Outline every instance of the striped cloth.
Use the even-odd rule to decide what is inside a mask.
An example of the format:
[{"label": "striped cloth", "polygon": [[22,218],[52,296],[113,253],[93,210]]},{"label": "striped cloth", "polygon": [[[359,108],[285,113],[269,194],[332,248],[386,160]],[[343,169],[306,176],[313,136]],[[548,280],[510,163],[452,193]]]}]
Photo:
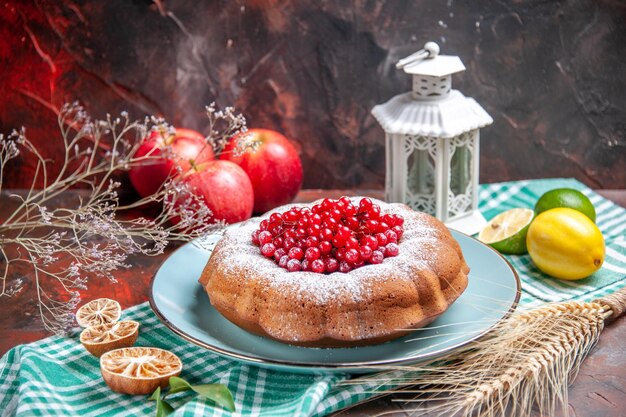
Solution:
[{"label": "striped cloth", "polygon": [[[206,383],[225,383],[234,395],[237,412],[232,414],[186,392],[177,394],[168,399],[177,410],[173,416],[323,416],[372,397],[380,386],[368,385],[341,385],[348,375],[304,375],[273,371],[242,364],[220,356],[182,340],[160,323],[146,303],[126,310],[122,318],[135,320],[141,323],[138,346],[155,346],[172,351],[182,359],[185,367],[181,376],[193,384]],[[98,360],[85,351],[78,339],[77,331],[66,337],[50,337],[30,344],[15,347],[0,359],[0,416],[107,416],[122,415],[126,417],[154,415],[154,402],[148,402],[145,396],[129,396],[113,393],[104,383],[99,373]],[[552,188],[567,187],[579,189],[589,197],[597,209],[597,223],[605,236],[607,247],[607,256],[603,268],[591,277],[581,281],[567,282],[547,278],[534,268],[527,255],[507,257],[518,271],[523,284],[522,306],[533,306],[548,301],[559,301],[571,299],[589,300],[609,293],[624,285],[626,274],[626,210],[611,203],[574,180],[536,180],[482,185],[480,193],[480,209],[488,220],[504,210],[516,207],[532,207],[542,193]]]}]

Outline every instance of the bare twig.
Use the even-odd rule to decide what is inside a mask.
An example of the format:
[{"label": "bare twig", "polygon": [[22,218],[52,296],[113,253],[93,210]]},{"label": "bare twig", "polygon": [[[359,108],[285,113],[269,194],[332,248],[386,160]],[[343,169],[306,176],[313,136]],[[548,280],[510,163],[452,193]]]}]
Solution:
[{"label": "bare twig", "polygon": [[[106,120],[92,120],[77,103],[60,108],[58,121],[64,152],[62,161],[48,161],[27,137],[24,129],[0,136],[0,192],[7,163],[21,153],[37,161],[31,186],[25,195],[11,195],[17,202],[17,208],[0,223],[0,298],[22,294],[22,280],[13,273],[15,263],[26,263],[30,267],[34,281],[34,295],[38,303],[41,320],[47,330],[60,334],[73,324],[73,312],[80,299],[79,290],[86,289],[87,277],[107,278],[113,281],[116,269],[129,267],[128,257],[133,254],[152,256],[162,253],[169,242],[177,240],[186,241],[218,229],[224,225],[212,221],[212,214],[202,199],[195,196],[177,172],[155,194],[125,206],[119,203],[118,192],[121,184],[115,180],[115,174],[142,165],[154,164],[164,155],[174,155],[173,149],[167,147],[160,156],[135,156],[138,147],[151,131],[174,132],[173,128],[160,118],[148,117],[142,121],[132,121],[124,111],[119,117],[107,116]],[[217,151],[233,136],[245,130],[245,119],[229,108],[221,112],[212,105],[206,108],[211,130],[205,141]],[[154,203],[162,204],[164,210],[154,218],[119,219],[119,211]],[[86,194],[72,207],[54,207],[53,200],[76,186],[88,187]],[[52,164],[59,164],[61,169],[51,170]],[[169,221],[178,218],[176,227]]]}]

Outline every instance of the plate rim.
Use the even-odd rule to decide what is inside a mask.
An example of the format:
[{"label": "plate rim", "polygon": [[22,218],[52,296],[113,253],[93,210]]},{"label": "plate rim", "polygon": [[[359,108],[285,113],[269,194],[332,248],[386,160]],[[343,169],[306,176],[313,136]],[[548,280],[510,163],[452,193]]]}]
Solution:
[{"label": "plate rim", "polygon": [[[159,320],[170,330],[185,340],[220,355],[248,363],[255,363],[273,367],[286,367],[310,370],[319,369],[345,370],[356,369],[372,369],[409,363],[416,364],[441,355],[445,353],[450,353],[462,347],[483,337],[502,321],[509,317],[517,308],[521,295],[521,281],[516,270],[506,258],[492,247],[467,234],[449,228],[451,233],[457,233],[472,240],[476,243],[485,247],[502,259],[513,274],[516,286],[514,299],[510,307],[495,323],[474,336],[459,343],[424,355],[418,355],[395,359],[359,362],[334,363],[295,361],[261,358],[235,352],[215,346],[191,336],[171,322],[159,309],[154,298],[154,286],[157,275],[167,261],[176,253],[189,245],[193,245],[196,239],[207,238],[203,236],[187,242],[176,249],[161,262],[153,274],[150,284],[149,305]],[[220,233],[220,231],[206,235],[214,235]],[[360,347],[351,347],[355,350]]]}]

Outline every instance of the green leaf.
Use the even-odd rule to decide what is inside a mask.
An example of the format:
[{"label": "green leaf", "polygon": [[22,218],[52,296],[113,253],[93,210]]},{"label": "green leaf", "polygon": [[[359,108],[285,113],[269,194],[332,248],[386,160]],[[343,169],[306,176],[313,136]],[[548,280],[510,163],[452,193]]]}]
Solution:
[{"label": "green leaf", "polygon": [[196,385],[192,386],[192,389],[201,396],[213,401],[218,404],[230,411],[233,412],[236,410],[234,402],[232,395],[228,388],[223,384],[204,384],[200,385]]},{"label": "green leaf", "polygon": [[160,397],[161,391],[160,385],[147,400],[152,401],[158,401]]},{"label": "green leaf", "polygon": [[169,382],[170,389],[167,395],[194,389],[190,386],[192,385],[183,379],[179,377],[170,377]]},{"label": "green leaf", "polygon": [[165,417],[169,415],[174,412],[174,408],[168,403],[166,401],[162,400],[160,398],[157,400],[156,417]]},{"label": "green leaf", "polygon": [[161,399],[161,388],[157,386],[157,389],[153,393],[148,399],[150,401],[156,401],[156,417],[165,417],[174,412],[174,408],[168,403]]},{"label": "green leaf", "polygon": [[227,387],[223,384],[212,384],[192,385],[180,377],[170,377],[169,381],[170,389],[167,395],[190,390],[192,390],[199,395],[212,401],[232,412],[235,412],[235,404],[231,393]]}]

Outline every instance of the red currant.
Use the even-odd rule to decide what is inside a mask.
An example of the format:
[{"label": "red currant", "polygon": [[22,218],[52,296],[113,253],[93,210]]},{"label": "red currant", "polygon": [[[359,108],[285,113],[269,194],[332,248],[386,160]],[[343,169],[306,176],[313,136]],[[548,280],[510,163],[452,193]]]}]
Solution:
[{"label": "red currant", "polygon": [[338,200],[346,207],[350,205],[352,205],[351,199],[349,197],[345,196],[342,197]]},{"label": "red currant", "polygon": [[320,215],[316,213],[310,216],[310,222],[313,226],[313,224],[320,225],[322,221],[322,219]]},{"label": "red currant", "polygon": [[290,272],[296,272],[301,270],[302,268],[302,266],[299,260],[295,259],[290,259],[286,264],[287,270]]},{"label": "red currant", "polygon": [[369,235],[365,236],[361,239],[361,245],[364,246],[368,246],[373,250],[377,249],[378,245],[378,241],[375,236],[373,236]]},{"label": "red currant", "polygon": [[355,217],[353,216],[349,216],[351,217],[347,217],[345,221],[345,225],[353,231],[358,229],[360,225],[359,220]]},{"label": "red currant", "polygon": [[282,247],[283,247],[283,245],[284,241],[282,237],[278,236],[279,237],[275,237],[272,242],[277,248]]},{"label": "red currant", "polygon": [[368,220],[365,222],[365,226],[368,231],[373,234],[378,232],[379,226],[379,222],[375,220]]},{"label": "red currant", "polygon": [[310,265],[310,269],[314,272],[319,273],[324,273],[325,269],[325,263],[321,259],[317,259],[312,261]]},{"label": "red currant", "polygon": [[390,229],[389,225],[386,223],[381,221],[380,223],[379,221],[378,232],[384,232]]},{"label": "red currant", "polygon": [[395,243],[398,241],[397,234],[392,230],[386,230],[384,233],[387,239],[387,242],[391,243]]},{"label": "red currant", "polygon": [[321,207],[324,212],[328,212],[332,207],[334,205],[334,201],[331,199],[327,199],[329,198],[325,199],[324,199],[321,204]]},{"label": "red currant", "polygon": [[366,262],[362,259],[359,259],[358,261],[352,264],[352,266],[354,269],[362,267],[365,263]]},{"label": "red currant", "polygon": [[376,251],[373,251],[371,256],[370,258],[370,262],[373,264],[379,264],[383,262],[384,257],[383,253],[379,250],[374,250]]},{"label": "red currant", "polygon": [[258,246],[260,242],[258,237],[260,233],[260,230],[255,230],[252,234],[252,241],[254,244]]},{"label": "red currant", "polygon": [[294,238],[288,237],[286,238],[285,238],[283,242],[283,246],[286,250],[290,250],[292,248],[296,246],[296,242]]},{"label": "red currant", "polygon": [[304,229],[309,225],[309,221],[308,217],[302,217],[298,220],[297,224],[299,228],[303,228]]},{"label": "red currant", "polygon": [[332,250],[332,243],[328,241],[323,241],[319,243],[318,247],[321,253],[321,254],[326,255],[330,254]]},{"label": "red currant", "polygon": [[373,252],[370,246],[364,245],[365,246],[361,246],[359,250],[360,257],[364,260],[369,260]]},{"label": "red currant", "polygon": [[273,243],[265,243],[261,248],[261,252],[264,256],[269,258],[273,257],[276,247]]},{"label": "red currant", "polygon": [[332,240],[332,244],[337,248],[342,248],[345,244],[345,239],[339,235],[336,235]]},{"label": "red currant", "polygon": [[385,246],[385,256],[390,257],[394,257],[398,255],[399,253],[399,248],[397,244],[395,243],[390,243]]},{"label": "red currant", "polygon": [[333,237],[333,233],[331,229],[327,228],[323,228],[320,232],[319,237],[320,235],[320,239],[328,241],[332,239]]},{"label": "red currant", "polygon": [[312,261],[320,258],[321,254],[321,250],[316,247],[310,247],[305,251],[305,256],[307,260]]},{"label": "red currant", "polygon": [[382,215],[380,219],[381,223],[384,223],[390,226],[391,226],[395,225],[395,220],[393,216],[388,214]]},{"label": "red currant", "polygon": [[346,240],[345,245],[346,248],[349,249],[358,249],[359,245],[359,244],[358,240],[354,237],[350,237],[350,238]]},{"label": "red currant", "polygon": [[276,249],[273,256],[274,256],[274,258],[277,262],[280,261],[281,258],[287,254],[287,253],[284,248],[279,248],[277,249]]},{"label": "red currant", "polygon": [[303,258],[304,254],[303,250],[301,248],[297,247],[294,247],[289,250],[288,255],[291,259],[295,259],[300,260]]},{"label": "red currant", "polygon": [[373,203],[372,202],[369,198],[364,198],[360,200],[359,205],[359,212],[364,212],[370,209],[371,208]]},{"label": "red currant", "polygon": [[348,249],[345,254],[345,260],[350,263],[354,263],[358,261],[359,259],[359,252],[355,249]]},{"label": "red currant", "polygon": [[344,261],[341,261],[339,265],[339,271],[343,273],[347,273],[351,271],[352,269],[351,265],[348,263]]},{"label": "red currant", "polygon": [[265,230],[261,232],[260,232],[258,236],[259,241],[260,245],[264,245],[268,243],[272,242],[273,237],[271,233],[269,231]]},{"label": "red currant", "polygon": [[309,236],[319,236],[321,231],[321,226],[318,224],[313,224],[307,228],[307,232]]},{"label": "red currant", "polygon": [[324,260],[325,268],[325,270],[329,273],[331,273],[337,271],[339,267],[339,262],[337,259],[333,258],[328,258]]}]

